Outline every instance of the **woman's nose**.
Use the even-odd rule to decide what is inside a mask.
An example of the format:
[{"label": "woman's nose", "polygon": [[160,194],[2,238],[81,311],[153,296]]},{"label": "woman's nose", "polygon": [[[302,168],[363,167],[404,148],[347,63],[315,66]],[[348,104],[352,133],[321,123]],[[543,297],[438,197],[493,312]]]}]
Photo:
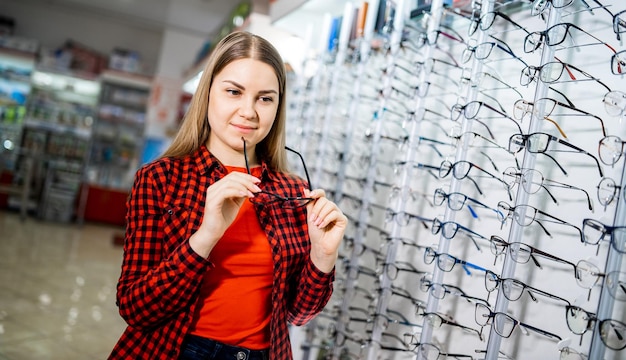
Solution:
[{"label": "woman's nose", "polygon": [[255,99],[242,99],[240,106],[239,112],[242,117],[249,118],[253,118],[256,116],[255,103]]}]

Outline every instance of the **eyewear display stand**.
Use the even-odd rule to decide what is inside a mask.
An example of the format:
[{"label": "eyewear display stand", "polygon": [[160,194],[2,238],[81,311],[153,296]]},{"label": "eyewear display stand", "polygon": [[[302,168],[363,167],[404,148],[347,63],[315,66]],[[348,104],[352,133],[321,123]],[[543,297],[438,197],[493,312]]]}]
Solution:
[{"label": "eyewear display stand", "polygon": [[[333,115],[336,110],[335,104],[337,100],[338,90],[340,87],[341,77],[344,72],[344,65],[346,60],[351,27],[344,24],[352,24],[354,13],[353,7],[351,3],[346,3],[344,11],[343,19],[338,41],[338,47],[335,57],[334,64],[331,69],[332,73],[329,89],[329,94],[322,124],[320,140],[318,144],[318,154],[323,155],[328,146],[328,139],[330,135],[331,124],[333,119]],[[313,181],[314,184],[320,184],[321,180],[323,165],[326,160],[324,156],[318,156],[316,159],[316,169]]]},{"label": "eyewear display stand", "polygon": [[[380,295],[375,305],[374,320],[374,326],[372,332],[371,340],[366,359],[373,360],[379,359],[379,353],[382,342],[382,338],[383,326],[379,325],[382,318],[386,313],[391,290],[391,280],[388,275],[387,267],[396,261],[396,246],[393,241],[389,246],[385,255],[384,263],[381,266],[382,271],[380,275]],[[406,1],[399,1],[396,10],[396,14],[393,24],[393,30],[390,40],[390,48],[388,62],[385,66],[389,73],[385,80],[391,80],[393,76],[393,69],[398,60],[398,56],[402,39],[402,30],[405,25]],[[382,126],[388,104],[387,100],[383,95],[378,112],[379,116],[375,131],[374,146],[381,141]],[[395,221],[392,221],[390,233],[393,239],[397,236],[398,227]],[[375,175],[375,163],[369,168],[373,171],[367,176],[368,182],[372,182],[372,188]],[[383,94],[387,94],[391,93],[391,85],[389,81],[386,81],[383,92]],[[401,202],[407,198],[400,196],[399,201]],[[403,183],[406,183],[406,177],[403,177]],[[409,144],[411,144],[411,138],[409,138]],[[406,189],[403,185],[400,189]],[[402,211],[401,207],[398,211]]]},{"label": "eyewear display stand", "polygon": [[[485,359],[488,360],[499,360],[502,337],[494,330],[492,325],[489,334]],[[540,119],[537,114],[544,114],[544,107],[537,106],[533,112],[527,133],[533,133],[539,131],[543,120],[543,115]],[[499,286],[495,306],[494,313],[506,313],[509,305],[509,300],[503,294],[504,286]],[[512,221],[508,239],[509,243],[522,241],[524,228],[517,221]],[[506,255],[501,272],[501,278],[514,278],[515,272],[516,262]],[[525,150],[522,163],[522,169],[534,169],[536,161],[536,154]],[[515,206],[528,204],[530,194],[524,190],[520,185],[517,190]],[[554,57],[554,49],[548,45],[546,41],[543,47],[540,66],[547,63]],[[544,98],[548,90],[548,85],[538,80],[535,90],[534,102],[537,103],[537,99]],[[555,24],[560,23],[560,11],[551,7],[546,27],[549,28]],[[493,0],[483,4],[490,4],[488,12],[493,11]],[[525,213],[518,216],[525,216]]]},{"label": "eyewear display stand", "polygon": [[[602,288],[596,316],[595,327],[588,358],[591,359],[605,359],[606,346],[603,342],[600,336],[600,321],[606,319],[612,318],[613,313],[615,306],[615,300],[609,292],[606,275],[603,280],[605,284]],[[620,253],[614,249],[612,243],[609,247],[605,268],[605,275],[616,271],[619,272],[622,266],[624,254]],[[624,199],[616,199],[623,201],[618,201],[617,208],[613,219],[614,226],[626,226],[626,208],[624,205]],[[619,236],[618,240],[610,238],[611,242],[616,241],[624,242],[626,239],[623,239],[624,232],[620,232],[611,236]],[[621,184],[626,184],[626,166],[622,167]],[[613,286],[620,286],[619,283]]]},{"label": "eyewear display stand", "polygon": [[[432,4],[431,9],[431,16],[427,34],[434,34],[440,28],[443,6],[443,1],[439,0],[435,0]],[[420,344],[432,344],[433,327],[428,319],[424,317],[420,338]],[[438,309],[439,301],[429,290],[425,313],[436,313]],[[437,249],[438,253],[449,253],[450,244],[451,240],[446,238],[442,228]],[[443,284],[443,280],[445,272],[433,263],[432,276],[432,284]],[[467,143],[464,142],[456,148],[455,161],[466,160],[467,150]],[[460,181],[453,176],[449,188],[449,192],[458,192],[460,189]],[[447,207],[444,214],[444,221],[454,221],[456,212]],[[468,119],[464,117],[462,124],[462,133],[471,130],[472,124],[472,119]],[[427,45],[426,51],[425,62],[431,58],[434,45]],[[471,88],[468,91],[467,98],[474,100],[476,95],[475,89]],[[480,64],[476,60],[472,69],[477,72],[480,71]],[[418,358],[423,350],[418,347]],[[478,36],[483,37],[482,31]]]},{"label": "eyewear display stand", "polygon": [[[297,131],[302,133],[296,135],[303,140],[298,148],[303,155],[308,153],[310,143],[314,136],[314,126],[319,107],[319,101],[316,100],[319,98],[321,89],[327,73],[326,68],[330,61],[330,55],[328,49],[328,36],[324,36],[320,40],[316,56],[313,60],[317,63],[320,68],[317,76],[313,76],[310,80],[310,87],[305,86],[297,90],[303,92],[298,96],[301,103],[295,105],[296,113],[293,115],[300,120],[301,126]],[[302,79],[305,75],[300,73],[298,82],[301,84],[308,82]],[[330,22],[330,16],[327,21]]]},{"label": "eyewear display stand", "polygon": [[[351,66],[356,68],[353,73],[354,79],[346,120],[345,133],[345,139],[342,150],[342,154],[349,154],[353,143],[354,135],[357,130],[358,111],[361,93],[363,85],[363,78],[367,70],[369,64],[370,54],[372,50],[371,46],[375,17],[376,13],[373,10],[378,8],[378,0],[374,0],[364,4],[364,9],[360,9],[357,30],[357,37],[354,42],[354,50],[358,55],[353,57],[354,61],[351,62]],[[334,190],[334,198],[336,202],[343,198],[343,189],[346,178],[346,171],[349,161],[351,160],[349,156],[342,156],[338,170],[337,181]]]},{"label": "eyewear display stand", "polygon": [[[613,1],[606,5],[559,0],[526,2],[485,0],[457,6],[438,0],[408,16],[408,1],[370,1],[364,27],[352,28],[357,10],[347,5],[335,54],[320,53],[319,58],[333,57],[326,70],[311,78],[307,94],[299,94],[298,113],[302,112],[302,152],[316,161],[314,186],[326,188],[351,220],[337,270],[336,292],[325,310],[308,329],[308,349],[320,348],[319,359],[367,359],[416,357],[420,360],[447,358],[521,359],[558,357],[557,341],[580,336],[580,342],[563,351],[566,341],[558,342],[561,357],[579,353],[585,358],[612,360],[620,357],[619,344],[607,345],[606,321],[623,322],[623,303],[626,293],[615,294],[616,280],[606,275],[623,272],[623,231],[613,233],[614,227],[626,226],[625,192],[612,215],[598,195],[606,216],[613,215],[611,225],[605,224],[602,237],[611,239],[608,249],[587,239],[577,217],[603,217],[595,211],[589,193],[596,188],[597,171],[585,161],[594,158],[601,178],[603,173],[600,163],[587,149],[596,144],[595,131],[599,119],[604,136],[625,133],[621,124],[609,124],[604,118],[581,109],[596,106],[597,92],[613,82],[589,75],[582,59],[594,49],[614,48],[581,28],[590,14],[599,15],[607,9],[617,13],[620,5]],[[604,105],[614,107],[608,115],[622,117],[626,110],[617,98],[604,98]],[[621,172],[621,185],[612,185],[621,194],[626,183],[626,172],[622,163],[606,172]],[[621,71],[617,51],[606,70]],[[475,324],[467,324],[467,306],[475,307]],[[613,15],[613,29],[617,34],[625,26]],[[545,319],[548,331],[529,325]],[[467,41],[457,32],[469,24]],[[441,206],[446,206],[441,217],[430,216]],[[626,332],[619,330],[612,340],[620,342]],[[594,261],[602,262],[606,253],[604,269],[596,269]],[[459,328],[471,334],[472,338],[462,338]],[[439,167],[431,162],[439,156],[443,161]],[[411,314],[406,299],[418,310]],[[580,287],[568,286],[567,281],[576,281]],[[358,34],[348,41],[347,31]],[[437,178],[434,189],[429,174]],[[402,270],[409,276],[397,278]],[[514,103],[512,117],[507,112]]]}]

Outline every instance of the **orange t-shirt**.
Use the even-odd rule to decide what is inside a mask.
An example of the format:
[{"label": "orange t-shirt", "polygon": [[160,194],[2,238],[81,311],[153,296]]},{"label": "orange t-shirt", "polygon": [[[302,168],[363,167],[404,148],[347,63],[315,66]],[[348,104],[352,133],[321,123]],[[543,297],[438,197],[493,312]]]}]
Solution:
[{"label": "orange t-shirt", "polygon": [[[271,293],[273,277],[273,269],[272,252],[266,234],[262,230],[252,203],[246,199],[241,207],[236,219],[210,253],[209,259],[216,266],[206,272],[200,292],[201,299],[196,311],[190,333],[232,345],[241,346],[251,349],[264,349],[270,346],[270,335],[269,326],[271,310]],[[226,167],[229,172],[235,171],[246,172],[246,168]],[[251,169],[254,176],[260,177],[261,167]]]}]

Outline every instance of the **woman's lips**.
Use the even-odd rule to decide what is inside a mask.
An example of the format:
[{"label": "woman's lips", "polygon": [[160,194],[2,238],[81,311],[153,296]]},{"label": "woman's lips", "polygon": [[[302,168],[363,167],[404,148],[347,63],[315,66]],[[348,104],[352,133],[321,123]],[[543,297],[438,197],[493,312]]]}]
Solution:
[{"label": "woman's lips", "polygon": [[250,133],[256,129],[256,127],[252,126],[241,125],[233,124],[234,127],[240,132],[246,134]]}]

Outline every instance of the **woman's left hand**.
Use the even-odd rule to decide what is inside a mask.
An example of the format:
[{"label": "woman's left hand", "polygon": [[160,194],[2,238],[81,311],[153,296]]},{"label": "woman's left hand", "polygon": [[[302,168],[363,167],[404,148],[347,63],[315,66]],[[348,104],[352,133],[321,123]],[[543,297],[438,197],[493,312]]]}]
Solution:
[{"label": "woman's left hand", "polygon": [[344,236],[347,225],[347,218],[335,203],[326,198],[324,190],[318,189],[310,191],[305,188],[305,196],[314,199],[307,206],[308,220],[307,218],[309,236],[311,241],[311,260],[318,269],[326,273],[330,272],[335,265],[338,255],[338,249]]}]

